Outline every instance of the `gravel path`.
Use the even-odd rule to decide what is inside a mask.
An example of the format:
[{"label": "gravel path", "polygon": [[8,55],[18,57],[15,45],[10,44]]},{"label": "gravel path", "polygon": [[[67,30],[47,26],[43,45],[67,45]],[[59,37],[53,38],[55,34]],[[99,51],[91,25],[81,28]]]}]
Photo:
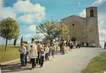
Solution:
[{"label": "gravel path", "polygon": [[104,51],[106,51],[100,48],[79,48],[81,49],[77,48],[79,49],[72,49],[71,51],[64,55],[55,55],[54,58],[51,58],[50,61],[46,61],[43,68],[40,68],[38,67],[32,70],[30,70],[30,67],[32,66],[28,65],[27,67],[23,68],[20,67],[19,64],[10,64],[6,66],[5,65],[2,71],[2,73],[81,73],[81,70],[85,68],[92,58],[98,55],[102,52]]}]

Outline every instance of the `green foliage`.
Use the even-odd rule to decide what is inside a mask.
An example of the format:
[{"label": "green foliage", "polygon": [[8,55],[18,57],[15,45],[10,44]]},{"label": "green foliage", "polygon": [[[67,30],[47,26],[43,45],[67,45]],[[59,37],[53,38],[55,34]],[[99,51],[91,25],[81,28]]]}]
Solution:
[{"label": "green foliage", "polygon": [[82,71],[82,73],[104,73],[105,70],[106,72],[106,52],[103,53],[99,56],[98,56],[93,59],[92,60],[88,65],[87,68]]},{"label": "green foliage", "polygon": [[17,38],[19,34],[19,27],[17,22],[15,22],[17,21],[11,18],[5,18],[7,19],[3,19],[0,23],[0,36],[4,38],[9,40]]},{"label": "green foliage", "polygon": [[58,30],[61,31],[59,33],[60,37],[67,40],[69,35],[70,35],[70,30],[68,26],[68,25],[63,24],[62,22],[59,26]]},{"label": "green foliage", "polygon": [[11,18],[5,18],[7,19],[3,19],[0,23],[0,36],[6,39],[6,43],[5,48],[5,51],[8,43],[8,40],[15,39],[18,37],[19,33],[19,27],[17,22],[15,22],[17,21]]},{"label": "green foliage", "polygon": [[41,27],[43,30],[44,31],[48,34],[47,37],[49,39],[54,39],[56,37],[68,38],[66,37],[68,36],[70,31],[69,30],[68,26],[62,23],[53,21],[48,21],[44,23]]},{"label": "green foliage", "polygon": [[58,31],[56,25],[59,23],[52,21],[48,21],[44,23],[41,27],[43,30],[43,31],[47,33],[46,37],[49,39],[52,39],[56,37],[57,35],[56,34]]}]

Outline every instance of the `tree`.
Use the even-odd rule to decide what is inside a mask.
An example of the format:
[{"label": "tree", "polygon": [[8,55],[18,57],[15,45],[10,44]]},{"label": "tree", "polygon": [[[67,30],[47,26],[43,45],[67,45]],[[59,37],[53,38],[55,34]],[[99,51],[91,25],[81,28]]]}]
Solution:
[{"label": "tree", "polygon": [[33,37],[31,40],[31,43],[33,43],[35,39]]},{"label": "tree", "polygon": [[63,39],[68,39],[69,33],[70,35],[70,30],[68,26],[60,22],[50,21],[48,21],[46,22],[40,26],[42,28],[40,29],[44,29],[42,30],[48,34],[47,37],[46,35],[47,39],[51,40],[57,37],[61,37]]},{"label": "tree", "polygon": [[23,41],[23,36],[22,36],[20,41],[20,45],[22,45]]},{"label": "tree", "polygon": [[57,25],[56,27],[57,23],[57,22],[52,21],[48,21],[46,22],[39,27],[45,32],[43,33],[47,33],[46,38],[49,40],[51,40],[55,38],[57,33]]},{"label": "tree", "polygon": [[59,33],[58,34],[61,38],[62,39],[68,40],[70,33],[70,29],[67,24],[66,26],[64,23],[60,23],[58,27]]},{"label": "tree", "polygon": [[0,36],[6,39],[5,50],[6,52],[7,43],[8,45],[8,40],[15,39],[18,37],[19,33],[19,27],[17,21],[9,17],[5,19],[3,19],[0,23]]}]

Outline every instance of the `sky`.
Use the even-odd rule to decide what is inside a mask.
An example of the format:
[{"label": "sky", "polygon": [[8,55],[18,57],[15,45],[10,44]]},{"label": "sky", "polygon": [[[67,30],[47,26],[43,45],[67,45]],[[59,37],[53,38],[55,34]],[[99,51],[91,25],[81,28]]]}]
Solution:
[{"label": "sky", "polygon": [[[0,0],[0,20],[5,19],[3,18],[11,17],[17,20],[19,24],[20,28],[20,33],[19,40],[22,35],[24,38],[24,40],[28,41],[33,37],[36,35],[36,26],[44,22],[45,21],[50,20],[54,20],[58,21],[62,19],[63,18],[68,17],[66,16],[76,15],[80,16],[85,17],[85,9],[88,7],[93,6],[97,6],[98,8],[98,22],[99,30],[100,42],[101,44],[106,41],[106,14],[105,16],[106,10],[106,0]],[[4,39],[2,38],[0,38],[1,41],[4,41]],[[38,34],[41,35],[43,34]]]}]

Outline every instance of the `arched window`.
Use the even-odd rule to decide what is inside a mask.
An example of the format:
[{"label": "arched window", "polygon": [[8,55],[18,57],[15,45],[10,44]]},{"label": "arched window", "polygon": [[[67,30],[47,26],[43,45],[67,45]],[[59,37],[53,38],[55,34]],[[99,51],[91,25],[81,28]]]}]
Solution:
[{"label": "arched window", "polygon": [[94,17],[94,12],[92,8],[90,11],[90,17]]},{"label": "arched window", "polygon": [[72,24],[73,28],[75,25],[76,24]]}]

